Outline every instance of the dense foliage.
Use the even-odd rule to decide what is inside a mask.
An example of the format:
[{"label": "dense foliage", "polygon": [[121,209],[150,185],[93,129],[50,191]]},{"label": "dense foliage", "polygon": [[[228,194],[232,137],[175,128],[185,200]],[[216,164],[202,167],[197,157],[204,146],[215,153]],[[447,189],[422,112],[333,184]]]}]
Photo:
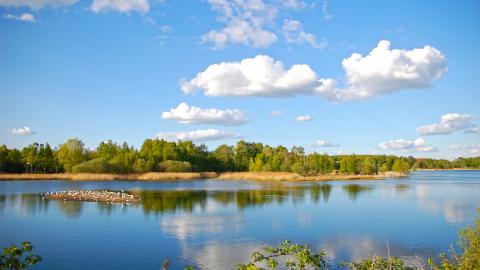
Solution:
[{"label": "dense foliage", "polygon": [[304,175],[322,174],[336,172],[344,174],[375,174],[390,171],[405,172],[414,169],[480,168],[480,157],[472,158],[459,158],[454,161],[380,155],[344,155],[330,156],[326,154],[314,153],[306,154],[303,147],[292,147],[290,150],[283,146],[272,147],[261,143],[238,141],[235,146],[221,145],[210,152],[205,145],[196,145],[190,141],[171,142],[157,139],[146,139],[139,150],[125,143],[118,145],[110,140],[100,143],[95,150],[87,149],[82,141],[73,137],[57,147],[52,148],[48,143],[44,144],[34,143],[20,150],[0,146],[0,172],[17,173],[52,173],[63,172],[86,173],[112,173],[123,174],[127,173],[160,172],[214,171],[294,172]]}]

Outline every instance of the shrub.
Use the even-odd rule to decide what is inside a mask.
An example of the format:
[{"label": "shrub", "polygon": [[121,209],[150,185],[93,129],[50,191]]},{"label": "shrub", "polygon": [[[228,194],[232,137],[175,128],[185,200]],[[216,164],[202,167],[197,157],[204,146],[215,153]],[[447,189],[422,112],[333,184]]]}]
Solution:
[{"label": "shrub", "polygon": [[[435,270],[451,270],[449,269],[467,270],[480,269],[480,218],[477,218],[475,225],[475,227],[467,227],[461,230],[459,234],[459,240],[457,243],[458,249],[458,253],[452,246],[450,249],[450,254],[444,253],[440,255],[440,265],[435,264],[432,258],[428,259],[428,264]],[[478,211],[480,214],[480,208]]]},{"label": "shrub", "polygon": [[264,252],[254,252],[251,256],[251,261],[246,264],[237,264],[237,270],[257,270],[264,269],[257,265],[260,264],[266,264],[271,269],[276,269],[279,264],[278,260],[286,259],[285,262],[285,269],[300,270],[313,268],[314,269],[326,269],[326,264],[324,259],[325,253],[321,252],[317,254],[311,252],[311,249],[306,245],[291,244],[288,240],[274,247],[270,247],[268,246],[264,248]]},{"label": "shrub", "polygon": [[41,261],[42,259],[40,256],[32,254],[32,251],[34,247],[30,242],[23,242],[21,247],[17,247],[17,246],[13,244],[8,247],[3,249],[3,253],[0,256],[0,269],[13,269],[17,270],[22,269],[27,269],[27,266],[34,265]]},{"label": "shrub", "polygon": [[113,165],[103,158],[97,158],[95,159],[83,162],[72,167],[72,172],[75,173],[115,173],[116,171],[115,166]]},{"label": "shrub", "polygon": [[168,160],[166,161],[160,162],[157,166],[157,171],[162,172],[189,172],[192,170],[192,166],[189,162],[185,162],[172,160]]}]

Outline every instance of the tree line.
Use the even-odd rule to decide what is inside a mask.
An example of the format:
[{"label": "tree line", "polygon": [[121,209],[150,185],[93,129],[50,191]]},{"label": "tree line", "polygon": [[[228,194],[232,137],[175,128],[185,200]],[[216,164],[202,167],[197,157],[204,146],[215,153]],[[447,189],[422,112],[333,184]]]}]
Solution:
[{"label": "tree line", "polygon": [[232,171],[275,172],[294,172],[304,175],[310,175],[331,173],[354,174],[376,174],[391,171],[401,172],[405,173],[412,169],[480,168],[480,157],[470,158],[461,158],[451,161],[443,159],[431,159],[408,157],[401,157],[390,155],[338,155],[332,156],[315,152],[306,154],[304,148],[295,146],[289,149],[281,145],[274,147],[265,144],[240,140],[234,145],[223,144],[210,152],[204,144],[197,145],[190,141],[183,141],[173,142],[156,139],[146,139],[139,150],[125,143],[120,145],[109,140],[100,143],[96,149],[88,149],[81,140],[73,137],[57,147],[52,147],[49,143],[41,144],[36,142],[27,146],[20,150],[8,148],[4,145],[0,147],[0,172],[11,173],[111,173],[120,174],[154,172],[190,172],[213,171],[217,172]]}]

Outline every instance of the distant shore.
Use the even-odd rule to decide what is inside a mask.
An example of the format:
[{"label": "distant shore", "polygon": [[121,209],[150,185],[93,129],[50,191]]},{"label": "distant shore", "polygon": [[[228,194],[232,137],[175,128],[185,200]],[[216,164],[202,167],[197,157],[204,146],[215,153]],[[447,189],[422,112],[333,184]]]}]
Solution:
[{"label": "distant shore", "polygon": [[205,179],[209,179],[213,178],[225,180],[246,180],[269,181],[318,181],[341,180],[356,180],[381,179],[403,177],[407,175],[403,173],[390,172],[373,175],[359,175],[337,174],[325,174],[310,176],[302,176],[296,173],[282,172],[228,172],[224,173],[206,172],[174,173],[151,172],[142,174],[105,174],[83,173],[68,173],[46,174],[0,174],[0,181],[25,180],[70,180],[77,181],[110,180],[130,180],[153,181],[184,180]]}]

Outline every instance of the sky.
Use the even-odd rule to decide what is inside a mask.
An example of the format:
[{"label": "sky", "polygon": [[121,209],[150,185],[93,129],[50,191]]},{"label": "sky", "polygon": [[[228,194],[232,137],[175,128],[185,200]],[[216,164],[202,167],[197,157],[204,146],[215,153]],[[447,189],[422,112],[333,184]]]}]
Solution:
[{"label": "sky", "polygon": [[414,1],[200,0],[0,0],[0,144],[20,148],[35,142],[47,142],[56,146],[73,137],[81,138],[90,149],[109,139],[121,143],[125,141],[139,148],[146,138],[162,138],[168,140],[192,140],[197,143],[205,143],[211,150],[222,143],[233,144],[240,139],[290,147],[295,145],[305,147],[306,151],[333,154],[389,154],[452,159],[462,156],[480,156],[480,75],[480,1]]}]

